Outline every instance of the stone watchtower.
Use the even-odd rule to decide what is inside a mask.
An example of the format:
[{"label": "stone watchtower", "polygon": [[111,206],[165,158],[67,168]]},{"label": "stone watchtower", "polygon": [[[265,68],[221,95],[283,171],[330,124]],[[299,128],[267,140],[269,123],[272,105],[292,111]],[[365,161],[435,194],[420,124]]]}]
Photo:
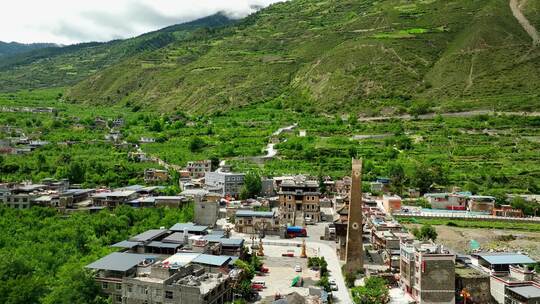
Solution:
[{"label": "stone watchtower", "polygon": [[364,265],[363,258],[363,242],[362,238],[363,228],[363,219],[362,208],[363,204],[362,199],[362,160],[352,159],[352,183],[350,193],[350,197],[348,217],[347,237],[345,261],[345,271],[356,272],[362,270]]}]

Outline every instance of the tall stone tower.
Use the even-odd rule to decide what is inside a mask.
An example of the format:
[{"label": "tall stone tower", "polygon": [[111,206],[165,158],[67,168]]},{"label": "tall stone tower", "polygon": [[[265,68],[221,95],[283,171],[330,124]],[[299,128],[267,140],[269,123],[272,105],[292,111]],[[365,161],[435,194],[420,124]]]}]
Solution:
[{"label": "tall stone tower", "polygon": [[363,219],[362,208],[363,204],[362,199],[362,160],[352,159],[352,183],[350,193],[350,197],[348,219],[347,238],[345,262],[346,260],[345,269],[348,271],[355,272],[363,269],[364,264],[363,259],[364,254],[362,237],[363,227]]}]

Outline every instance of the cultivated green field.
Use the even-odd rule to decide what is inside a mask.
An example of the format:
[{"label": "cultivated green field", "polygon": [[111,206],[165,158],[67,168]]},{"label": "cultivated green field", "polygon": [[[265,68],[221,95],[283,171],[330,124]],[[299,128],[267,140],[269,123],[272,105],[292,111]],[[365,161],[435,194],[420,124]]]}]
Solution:
[{"label": "cultivated green field", "polygon": [[[134,147],[118,146],[104,139],[110,128],[95,126],[95,118],[112,119],[122,117],[126,122],[119,130],[127,142],[136,143],[141,136],[155,138],[157,143],[141,144],[142,150],[167,162],[183,166],[187,161],[213,158],[226,159],[240,171],[257,170],[268,176],[303,173],[315,176],[329,176],[339,178],[349,173],[351,156],[364,158],[364,180],[373,180],[380,175],[393,178],[397,193],[415,186],[426,192],[431,184],[458,186],[474,192],[501,195],[506,192],[519,193],[540,192],[540,117],[477,115],[466,117],[447,117],[437,116],[433,119],[360,122],[353,118],[315,114],[285,109],[277,102],[267,102],[224,113],[202,116],[191,116],[179,111],[167,114],[144,112],[142,108],[114,106],[110,107],[74,105],[60,101],[62,90],[45,90],[0,95],[0,106],[50,106],[59,109],[57,114],[4,113],[0,119],[0,126],[10,125],[20,128],[31,138],[50,141],[52,143],[28,155],[11,155],[2,157],[2,180],[38,179],[45,177],[73,177],[90,185],[113,185],[141,182],[144,168],[157,166],[152,163],[128,160],[128,152],[136,151]],[[276,147],[279,151],[278,157],[265,162],[246,160],[245,157],[264,155],[264,148],[275,130],[298,122],[298,128],[293,133],[282,133]],[[299,137],[298,129],[306,130],[307,137]],[[72,141],[74,145],[64,146],[64,141]],[[2,138],[13,135],[2,133]]]}]

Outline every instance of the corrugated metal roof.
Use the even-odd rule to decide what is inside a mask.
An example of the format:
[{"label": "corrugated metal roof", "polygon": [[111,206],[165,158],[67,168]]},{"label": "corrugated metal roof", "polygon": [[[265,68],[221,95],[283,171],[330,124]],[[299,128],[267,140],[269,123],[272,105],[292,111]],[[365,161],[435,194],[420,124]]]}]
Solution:
[{"label": "corrugated metal roof", "polygon": [[238,217],[254,217],[273,218],[274,216],[274,212],[272,211],[258,211],[242,210],[238,210],[235,216]]},{"label": "corrugated metal roof", "polygon": [[186,228],[188,231],[189,232],[203,232],[207,230],[209,226],[197,225],[193,223],[177,223],[170,228],[171,231],[176,231],[183,232]]},{"label": "corrugated metal roof", "polygon": [[110,246],[110,247],[121,248],[131,248],[135,247],[139,245],[142,245],[142,242],[129,241],[125,240],[120,242],[119,242]]},{"label": "corrugated metal roof", "polygon": [[535,286],[529,286],[511,287],[508,289],[515,293],[520,295],[527,299],[538,298],[540,298],[540,288]]},{"label": "corrugated metal roof", "polygon": [[224,246],[236,247],[243,246],[244,240],[239,238],[226,239],[228,238],[223,238],[218,241]]},{"label": "corrugated metal roof", "polygon": [[147,245],[145,245],[149,247],[160,248],[175,249],[182,246],[181,244],[173,243],[167,243],[156,241],[152,241],[154,242],[151,242]]},{"label": "corrugated metal roof", "polygon": [[185,252],[181,252],[173,255],[168,258],[163,262],[165,263],[169,263],[172,265],[184,266],[192,262],[196,257],[200,255],[200,253]]},{"label": "corrugated metal roof", "polygon": [[527,256],[522,254],[514,253],[479,253],[478,256],[485,260],[489,263],[494,265],[501,264],[531,264],[536,262]]},{"label": "corrugated metal roof", "polygon": [[86,268],[102,270],[117,271],[124,272],[136,266],[140,263],[148,259],[155,259],[155,257],[150,255],[143,254],[139,254],[125,253],[114,252],[86,266]]},{"label": "corrugated metal roof", "polygon": [[229,263],[231,259],[230,257],[226,256],[218,256],[214,255],[200,254],[200,255],[195,258],[194,258],[192,262],[195,263],[214,266],[222,266]]},{"label": "corrugated metal roof", "polygon": [[184,238],[183,233],[177,232],[176,232],[172,234],[163,239],[162,242],[171,243],[183,244],[184,242]]},{"label": "corrugated metal roof", "polygon": [[164,229],[151,229],[140,234],[132,237],[128,240],[131,241],[140,241],[144,242],[145,241],[149,241],[154,239],[165,234],[168,231]]}]

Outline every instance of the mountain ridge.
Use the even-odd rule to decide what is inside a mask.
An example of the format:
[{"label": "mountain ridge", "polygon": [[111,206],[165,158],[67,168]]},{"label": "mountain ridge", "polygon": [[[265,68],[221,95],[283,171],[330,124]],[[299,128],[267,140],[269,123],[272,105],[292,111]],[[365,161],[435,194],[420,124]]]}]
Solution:
[{"label": "mountain ridge", "polygon": [[59,48],[47,48],[35,50],[26,53],[0,58],[0,91],[15,91],[19,89],[29,89],[64,86],[72,85],[105,68],[137,54],[161,48],[175,41],[186,39],[191,33],[204,28],[216,28],[235,22],[223,14],[219,13],[184,23],[170,26],[134,37],[122,40],[114,40],[106,42],[88,42],[66,46]]},{"label": "mountain ridge", "polygon": [[270,101],[302,111],[353,111],[370,113],[437,110],[452,111],[473,108],[496,107],[516,110],[538,107],[540,90],[534,86],[540,79],[536,71],[540,70],[540,49],[531,46],[530,38],[513,16],[507,0],[469,1],[460,0],[448,2],[431,0],[404,1],[316,1],[294,0],[273,5],[256,13],[221,36],[208,36],[184,45],[171,44],[162,49],[135,57],[94,75],[70,89],[67,96],[69,100],[88,103],[137,103],[162,111],[182,108],[194,113],[224,111],[257,102]]},{"label": "mountain ridge", "polygon": [[15,41],[9,42],[0,41],[0,58],[14,55],[28,52],[34,50],[52,47],[60,47],[60,45],[53,43],[29,43],[29,44],[14,42]]}]

